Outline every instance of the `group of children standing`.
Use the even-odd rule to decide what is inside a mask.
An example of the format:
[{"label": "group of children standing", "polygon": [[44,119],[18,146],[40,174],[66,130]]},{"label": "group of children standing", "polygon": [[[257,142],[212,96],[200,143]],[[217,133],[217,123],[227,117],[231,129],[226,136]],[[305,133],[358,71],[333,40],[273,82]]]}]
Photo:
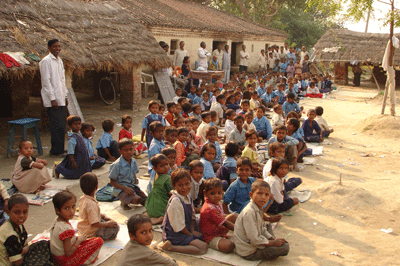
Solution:
[{"label": "group of children standing", "polygon": [[[140,204],[146,207],[146,214],[131,217],[127,223],[131,241],[127,244],[118,265],[127,265],[144,259],[145,254],[151,254],[153,264],[175,265],[174,261],[143,247],[150,244],[153,237],[152,224],[162,223],[163,241],[158,247],[164,250],[192,254],[203,254],[210,248],[226,253],[234,252],[248,260],[270,259],[289,254],[289,245],[285,240],[274,236],[270,224],[280,220],[282,216],[268,216],[266,212],[276,214],[288,210],[299,202],[297,198],[290,198],[287,193],[302,183],[300,178],[287,178],[288,171],[299,170],[297,165],[308,152],[306,142],[320,142],[333,131],[322,117],[323,107],[318,107],[307,112],[307,118],[300,127],[301,108],[297,102],[305,82],[309,88],[315,85],[305,79],[291,79],[287,85],[284,78],[259,72],[254,74],[241,73],[233,76],[231,81],[224,85],[218,82],[212,86],[203,81],[199,87],[192,87],[187,97],[182,97],[181,89],[176,90],[178,96],[164,107],[154,100],[148,103],[149,114],[143,119],[141,140],[146,140],[149,160],[148,169],[150,180],[146,193],[139,188],[136,175],[139,171],[134,157],[137,153],[136,145],[132,140],[132,117],[124,115],[118,142],[113,139],[111,133],[114,129],[113,120],[105,120],[102,125],[104,131],[96,147],[98,155],[95,154],[90,139],[95,128],[89,124],[81,124],[81,118],[71,115],[67,121],[72,131],[68,144],[68,154],[56,170],[56,175],[61,174],[68,178],[80,178],[81,188],[84,194],[79,200],[80,221],[78,225],[79,237],[75,237],[69,221],[75,214],[76,198],[71,192],[60,192],[52,199],[57,217],[51,227],[50,248],[53,258],[61,265],[77,265],[90,263],[95,260],[104,240],[115,239],[119,229],[118,224],[101,213],[94,194],[98,187],[97,178],[90,170],[104,165],[106,159],[112,161],[109,177],[114,196],[120,200],[123,209],[131,209],[130,204]],[[47,170],[40,173],[48,163],[32,156],[32,143],[25,141],[20,144],[20,157],[17,162],[13,182],[20,191],[30,193],[44,188],[45,184],[50,181]],[[269,160],[265,164],[258,156],[257,147],[260,142],[268,143]],[[10,225],[19,236],[24,230],[22,218],[17,222],[10,216]],[[15,261],[9,250],[2,252],[1,247],[7,243],[0,240],[0,257],[9,262]],[[21,248],[16,258],[24,260],[26,239],[18,238]],[[34,170],[37,177],[33,186],[28,174],[21,175]],[[266,109],[272,107],[274,112],[270,121],[265,114]],[[25,204],[27,216],[27,203],[19,195],[16,206]],[[18,183],[18,176],[29,189],[27,192]],[[134,250],[142,250],[138,256],[128,255]],[[235,233],[233,237],[226,235],[230,229]],[[200,213],[200,220],[196,219],[195,213]],[[220,134],[219,127],[226,130]]]}]

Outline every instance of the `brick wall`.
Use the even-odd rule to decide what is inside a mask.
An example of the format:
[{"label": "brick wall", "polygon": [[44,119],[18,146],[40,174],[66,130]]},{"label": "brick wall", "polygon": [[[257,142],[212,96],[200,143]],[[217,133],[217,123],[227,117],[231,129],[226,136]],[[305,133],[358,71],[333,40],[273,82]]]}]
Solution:
[{"label": "brick wall", "polygon": [[138,110],[139,104],[141,100],[141,68],[134,68],[132,73],[126,73],[120,74],[120,109]]}]

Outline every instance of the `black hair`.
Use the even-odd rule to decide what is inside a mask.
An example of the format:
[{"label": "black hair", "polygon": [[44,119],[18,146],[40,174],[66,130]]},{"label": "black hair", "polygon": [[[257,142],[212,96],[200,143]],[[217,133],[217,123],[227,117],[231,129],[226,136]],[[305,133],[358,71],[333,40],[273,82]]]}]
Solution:
[{"label": "black hair", "polygon": [[67,120],[67,124],[70,126],[74,123],[80,121],[82,121],[80,117],[76,115],[70,115],[72,116],[68,116]]},{"label": "black hair", "polygon": [[98,183],[98,178],[95,174],[91,172],[87,172],[80,177],[80,187],[83,193],[87,195],[91,195],[92,192],[97,189]]},{"label": "black hair", "polygon": [[258,136],[257,131],[253,129],[246,131],[245,135],[245,139],[247,139],[253,135],[256,134],[254,135]]},{"label": "black hair", "polygon": [[159,110],[162,109],[164,109],[165,111],[165,106],[161,104],[159,106]]},{"label": "black hair", "polygon": [[189,103],[184,103],[182,106],[182,110],[186,113],[187,113],[191,112],[192,108],[192,105]]},{"label": "black hair", "polygon": [[254,115],[252,111],[248,111],[247,113],[246,111],[245,117],[252,116],[254,117]]},{"label": "black hair", "polygon": [[102,127],[105,132],[107,132],[111,131],[114,127],[114,123],[111,119],[107,119],[102,122]]},{"label": "black hair", "polygon": [[245,100],[250,100],[251,99],[251,95],[250,91],[247,90],[243,92],[243,94],[242,99]]},{"label": "black hair", "polygon": [[269,184],[266,181],[258,179],[252,183],[251,188],[251,192],[254,193],[254,192],[262,187],[268,188],[269,190],[271,189]]},{"label": "black hair", "polygon": [[204,119],[208,116],[211,116],[211,113],[209,112],[204,112],[201,114],[201,118]]},{"label": "black hair", "polygon": [[23,145],[27,142],[30,142],[32,145],[31,141],[27,140],[23,140],[21,141],[20,141],[19,145],[19,149],[22,149]]},{"label": "black hair", "polygon": [[289,118],[288,124],[290,124],[294,126],[295,127],[295,131],[298,131],[296,130],[300,127],[300,123],[299,120],[295,119],[296,118],[291,118],[290,120]]},{"label": "black hair", "polygon": [[294,111],[290,111],[287,115],[286,118],[293,116],[297,117],[296,118],[297,120],[299,115]]},{"label": "black hair", "polygon": [[24,195],[20,194],[13,194],[9,199],[7,204],[9,212],[10,211],[11,211],[13,206],[17,204],[24,204],[29,205],[28,200]]},{"label": "black hair", "polygon": [[239,145],[235,140],[231,140],[233,141],[228,142],[225,147],[225,153],[227,157],[233,157],[237,155],[239,151]]},{"label": "black hair", "polygon": [[214,110],[212,110],[208,113],[210,113],[211,117],[216,117],[217,116],[217,112]]},{"label": "black hair", "polygon": [[315,108],[316,115],[321,116],[322,115],[324,110],[323,111],[323,107],[319,106]]},{"label": "black hair", "polygon": [[159,41],[159,44],[162,48],[164,44],[167,44],[163,41]]},{"label": "black hair", "polygon": [[189,178],[187,179],[191,180],[191,176],[189,172],[189,171],[186,170],[182,168],[176,168],[171,174],[171,181],[173,186],[180,180],[184,179],[185,178]]},{"label": "black hair", "polygon": [[289,92],[287,95],[287,99],[288,98],[294,99],[295,98],[295,94],[293,92]]},{"label": "black hair", "polygon": [[176,105],[175,102],[171,101],[168,101],[170,102],[166,102],[168,103],[166,104],[168,109]]},{"label": "black hair", "polygon": [[176,125],[181,118],[183,121],[183,117],[181,116],[176,117],[173,121],[174,125]]},{"label": "black hair", "polygon": [[159,103],[157,101],[153,100],[152,100],[148,103],[147,109],[150,110],[150,108],[154,105],[159,105]]},{"label": "black hair", "polygon": [[81,128],[81,133],[82,133],[86,130],[90,128],[91,128],[94,132],[95,128],[92,124],[86,123],[82,123]]},{"label": "black hair", "polygon": [[130,119],[132,121],[133,120],[131,116],[127,114],[126,114],[122,116],[122,125],[128,120]]},{"label": "black hair", "polygon": [[279,104],[277,104],[273,106],[273,110],[275,111],[282,106]]},{"label": "black hair", "polygon": [[226,117],[229,117],[237,113],[233,110],[232,109],[228,109],[225,113]]},{"label": "black hair", "polygon": [[244,121],[244,117],[240,115],[236,115],[234,119],[234,121],[236,121],[240,120]]},{"label": "black hair", "polygon": [[216,133],[218,136],[218,128],[214,126],[211,126],[207,128],[206,133],[206,138],[209,134],[213,133]]},{"label": "black hair", "polygon": [[168,135],[174,132],[178,132],[176,128],[177,127],[170,126],[169,128],[168,126],[165,130],[165,134]]},{"label": "black hair", "polygon": [[118,149],[120,150],[125,146],[130,145],[134,145],[133,140],[128,138],[124,138],[118,141]]},{"label": "black hair", "polygon": [[[198,104],[194,104],[192,107],[192,111],[194,111],[199,108],[200,108],[202,107]],[[183,110],[184,110],[184,109],[183,108]]]},{"label": "black hair", "polygon": [[203,163],[199,160],[193,160],[191,163],[190,161],[189,168],[190,173],[194,168],[198,168],[199,167],[204,168],[204,167]]},{"label": "black hair", "polygon": [[155,155],[150,158],[150,162],[153,166],[157,167],[157,166],[160,162],[164,160],[168,160],[169,159],[165,156],[167,155],[161,154],[160,153]]},{"label": "black hair", "polygon": [[72,199],[75,199],[76,202],[76,197],[72,192],[68,191],[61,191],[54,195],[53,199],[52,200],[55,210],[61,211],[62,206],[68,201]]},{"label": "black hair", "polygon": [[154,132],[159,128],[162,127],[160,128],[164,128],[164,126],[161,122],[157,121],[153,121],[149,126],[149,131],[153,133]]},{"label": "black hair", "polygon": [[244,98],[241,102],[241,105],[246,104],[250,105],[250,104],[249,100],[245,99]]},{"label": "black hair", "polygon": [[249,168],[252,169],[252,163],[251,159],[250,159],[246,157],[240,157],[237,161],[237,168],[238,168],[243,165],[247,165],[251,167]]},{"label": "black hair", "polygon": [[214,188],[221,188],[223,187],[221,179],[214,177],[212,178],[210,178],[203,181],[204,191],[205,192],[206,192]]},{"label": "black hair", "polygon": [[128,221],[127,223],[128,233],[132,235],[136,236],[136,233],[140,226],[141,225],[145,223],[151,223],[151,221],[149,217],[142,214],[136,214],[132,216],[131,216]]},{"label": "black hair", "polygon": [[307,113],[307,115],[311,113],[316,113],[316,110],[314,109],[309,109]]},{"label": "black hair", "polygon": [[315,86],[315,83],[314,82],[310,82],[309,85],[310,87]]},{"label": "black hair", "polygon": [[263,112],[264,114],[265,112],[265,107],[262,105],[261,105],[257,107],[257,109],[261,109]]},{"label": "black hair", "polygon": [[190,57],[189,56],[185,56],[183,60],[183,64],[184,62],[185,64]]},{"label": "black hair", "polygon": [[50,47],[55,43],[60,41],[57,39],[52,39],[48,41],[48,47]]},{"label": "black hair", "polygon": [[182,134],[183,133],[189,133],[189,130],[185,127],[179,127],[178,130],[178,135]]},{"label": "black hair", "polygon": [[[182,101],[186,100],[186,97],[179,97],[177,102],[179,103],[177,104],[181,104],[182,102]],[[183,110],[183,105],[182,108]]]},{"label": "black hair", "polygon": [[272,155],[276,150],[280,148],[284,148],[285,150],[285,145],[282,143],[277,141],[275,142],[274,142],[269,145],[269,149],[268,153],[271,158],[272,156]]},{"label": "black hair", "polygon": [[201,151],[200,156],[203,157],[205,152],[209,150],[209,149],[213,149],[216,150],[216,148],[215,144],[211,143],[207,143],[202,147]]},{"label": "black hair", "polygon": [[172,147],[166,147],[162,149],[161,152],[163,155],[168,156],[171,154],[176,154],[176,150]]},{"label": "black hair", "polygon": [[279,125],[275,128],[275,132],[277,132],[279,130],[283,130],[287,132],[287,127],[284,125]]},{"label": "black hair", "polygon": [[226,95],[221,94],[216,97],[217,102],[218,102],[226,97],[224,96]]},{"label": "black hair", "polygon": [[233,94],[232,94],[227,97],[227,101],[229,104],[230,99],[235,98],[235,95]]},{"label": "black hair", "polygon": [[274,158],[272,162],[271,170],[270,171],[270,175],[272,175],[272,176],[276,174],[276,172],[282,164],[286,164],[289,165],[288,161],[285,158],[279,157],[275,158]]}]

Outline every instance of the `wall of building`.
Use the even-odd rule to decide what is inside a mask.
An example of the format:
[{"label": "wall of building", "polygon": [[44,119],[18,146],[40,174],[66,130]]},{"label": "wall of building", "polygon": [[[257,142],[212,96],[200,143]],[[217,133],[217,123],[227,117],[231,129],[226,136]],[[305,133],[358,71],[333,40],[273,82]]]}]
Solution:
[{"label": "wall of building", "polygon": [[[171,47],[171,43],[177,43],[177,47],[179,50],[179,41],[185,41],[185,48],[188,52],[191,59],[191,66],[194,70],[195,62],[198,60],[197,51],[200,46],[201,41],[206,42],[206,50],[212,53],[213,42],[220,42],[224,44],[228,44],[230,46],[230,50],[232,53],[232,42],[236,47],[236,60],[235,65],[239,67],[239,54],[242,44],[246,45],[246,51],[250,54],[249,63],[249,71],[254,71],[258,70],[257,61],[262,49],[275,44],[283,47],[284,39],[276,40],[266,38],[261,40],[258,38],[256,40],[250,36],[243,36],[246,38],[240,39],[236,37],[232,38],[229,36],[224,36],[220,37],[216,36],[211,36],[207,37],[202,34],[193,34],[190,36],[179,31],[177,32],[170,31],[166,33],[166,31],[162,32],[158,30],[154,30],[150,29],[157,41],[164,41]],[[173,60],[173,55],[170,55],[171,61]]]}]

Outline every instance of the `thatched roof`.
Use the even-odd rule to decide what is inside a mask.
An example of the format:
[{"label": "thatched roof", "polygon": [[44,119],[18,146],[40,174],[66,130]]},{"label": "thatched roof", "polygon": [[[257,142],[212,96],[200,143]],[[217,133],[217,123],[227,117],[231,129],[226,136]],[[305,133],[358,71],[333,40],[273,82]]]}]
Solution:
[{"label": "thatched roof", "polygon": [[[0,51],[5,52],[9,51],[14,52],[34,53],[41,58],[48,54],[47,43],[49,39],[58,38],[62,46],[61,56],[68,71],[88,69],[107,70],[112,69],[123,72],[130,71],[134,66],[148,65],[154,68],[162,68],[170,65],[170,61],[153,36],[132,16],[116,2],[86,2],[75,0],[66,1],[38,0],[1,0],[2,4],[0,11]],[[0,75],[19,74],[37,69],[37,64],[32,61],[31,65],[16,68],[8,69],[0,62]]]},{"label": "thatched roof", "polygon": [[[382,34],[364,33],[356,32],[345,29],[334,29],[326,32],[314,46],[316,54],[320,61],[333,61],[331,62],[339,61],[348,62],[353,60],[357,60],[360,62],[370,62],[374,64],[381,64],[389,38],[389,34]],[[400,66],[400,52],[396,48],[395,59],[395,64]],[[396,38],[400,38],[400,34],[395,34]]]},{"label": "thatched roof", "polygon": [[181,0],[118,0],[119,3],[131,11],[133,16],[135,17],[148,28],[157,27],[206,31],[228,34],[245,34],[279,39],[276,41],[283,41],[288,37],[285,32],[258,24],[250,21],[202,4]]}]

